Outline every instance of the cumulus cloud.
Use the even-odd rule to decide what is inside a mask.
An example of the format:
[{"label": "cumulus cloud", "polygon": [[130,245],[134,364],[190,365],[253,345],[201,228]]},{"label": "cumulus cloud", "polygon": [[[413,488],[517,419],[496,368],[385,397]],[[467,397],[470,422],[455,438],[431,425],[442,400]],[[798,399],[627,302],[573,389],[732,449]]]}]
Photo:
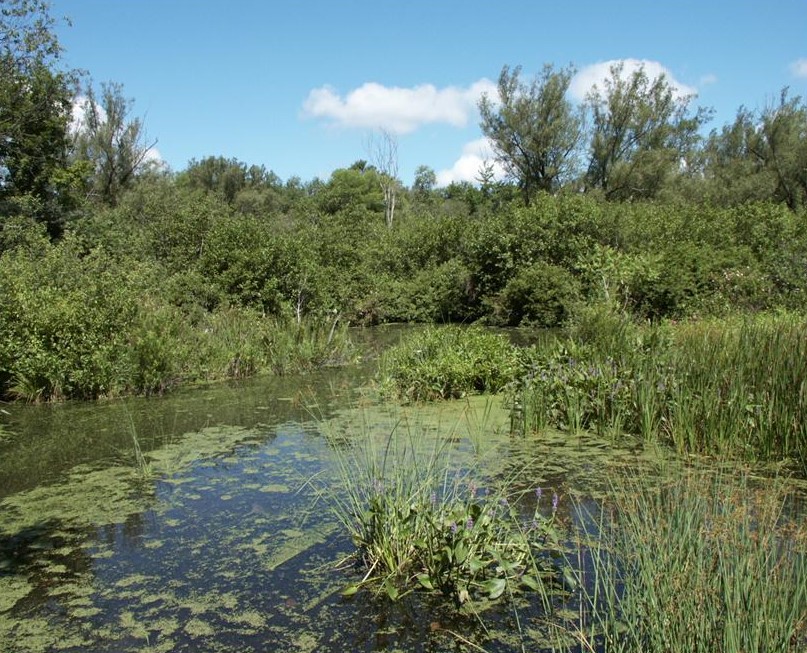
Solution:
[{"label": "cumulus cloud", "polygon": [[465,145],[460,156],[451,168],[442,170],[437,173],[437,186],[443,187],[455,182],[477,182],[480,171],[486,163],[492,164],[495,179],[500,180],[505,177],[505,171],[499,163],[494,160],[493,149],[488,138],[480,138]]},{"label": "cumulus cloud", "polygon": [[464,127],[475,110],[482,93],[496,94],[496,85],[489,80],[484,78],[466,87],[451,86],[439,89],[430,83],[413,87],[389,87],[369,81],[343,97],[331,87],[325,86],[311,90],[303,105],[303,116],[324,119],[335,125],[347,127],[380,128],[395,134],[411,133],[424,124],[443,123],[456,127]]},{"label": "cumulus cloud", "polygon": [[793,75],[798,78],[803,78],[807,79],[807,58],[800,58],[790,64],[790,70]]},{"label": "cumulus cloud", "polygon": [[681,97],[696,94],[696,88],[684,84],[675,79],[670,70],[658,62],[650,60],[643,60],[629,58],[596,63],[582,68],[571,81],[569,92],[576,101],[582,101],[590,90],[596,85],[601,89],[605,80],[610,77],[610,70],[613,65],[623,63],[623,76],[627,78],[637,70],[643,67],[649,79],[654,80],[663,74],[677,96]]}]

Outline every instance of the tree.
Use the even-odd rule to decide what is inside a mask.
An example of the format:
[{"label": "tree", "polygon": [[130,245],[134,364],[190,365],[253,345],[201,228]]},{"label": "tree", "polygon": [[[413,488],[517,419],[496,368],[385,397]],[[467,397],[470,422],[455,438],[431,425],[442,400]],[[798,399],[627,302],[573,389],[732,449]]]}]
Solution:
[{"label": "tree", "polygon": [[416,168],[414,175],[414,179],[412,189],[418,197],[428,197],[434,189],[437,183],[437,177],[435,171],[430,167],[426,165],[421,165]]},{"label": "tree", "polygon": [[482,131],[491,142],[495,156],[518,186],[527,205],[537,191],[553,192],[574,175],[577,163],[576,156],[582,133],[582,117],[565,97],[575,70],[570,67],[557,71],[550,65],[545,65],[540,75],[527,84],[520,82],[521,68],[503,68],[498,81],[498,104],[485,93],[479,103]]},{"label": "tree", "polygon": [[61,48],[52,30],[55,22],[49,15],[47,3],[39,0],[1,0],[0,5],[0,214],[6,218],[17,215],[27,216],[45,224],[51,237],[60,236],[66,214],[75,206],[75,197],[71,192],[75,179],[67,160],[68,142],[67,135],[75,73],[56,70]]},{"label": "tree", "polygon": [[383,195],[385,222],[388,229],[392,229],[396,204],[397,193],[399,185],[398,176],[398,145],[397,140],[389,131],[381,130],[379,137],[371,136],[368,147],[373,167],[378,171],[378,179]]},{"label": "tree", "polygon": [[588,187],[602,189],[608,198],[615,199],[655,196],[670,175],[687,166],[699,140],[698,132],[709,116],[708,110],[700,109],[693,115],[689,110],[693,95],[679,96],[663,74],[651,80],[642,66],[625,76],[624,64],[620,62],[611,66],[610,75],[604,82],[602,90],[596,85],[587,96],[586,102],[591,114],[592,130],[587,180]]},{"label": "tree", "polygon": [[779,103],[769,105],[762,111],[759,122],[759,129],[755,131],[754,138],[750,139],[750,150],[771,174],[775,180],[774,200],[786,203],[789,208],[794,211],[807,204],[807,107],[800,97],[788,98],[788,88],[784,88],[780,95]]},{"label": "tree", "polygon": [[82,108],[82,114],[73,144],[74,156],[80,161],[90,162],[92,169],[89,183],[91,195],[107,205],[115,206],[122,191],[131,185],[138,173],[144,169],[148,161],[148,154],[156,144],[156,140],[147,146],[142,121],[138,118],[129,118],[133,100],[124,98],[122,85],[115,83],[104,83],[102,87],[100,104],[96,99],[92,85],[88,86]]}]

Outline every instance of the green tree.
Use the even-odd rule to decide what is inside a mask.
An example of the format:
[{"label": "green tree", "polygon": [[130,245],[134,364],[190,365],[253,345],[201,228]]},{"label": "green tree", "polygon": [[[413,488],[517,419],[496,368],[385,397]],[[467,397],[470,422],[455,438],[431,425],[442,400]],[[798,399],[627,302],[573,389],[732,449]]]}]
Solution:
[{"label": "green tree", "polygon": [[774,200],[786,203],[789,208],[796,210],[807,204],[807,107],[800,96],[788,97],[788,88],[782,90],[778,104],[771,104],[761,111],[759,126],[750,142],[750,150],[775,180]]},{"label": "green tree", "polygon": [[485,136],[490,139],[496,159],[501,163],[508,174],[518,185],[525,203],[529,203],[537,191],[553,192],[574,176],[577,163],[577,153],[582,133],[582,117],[565,97],[575,70],[570,67],[557,71],[550,65],[545,65],[540,75],[527,84],[520,80],[521,68],[503,68],[498,81],[498,102],[484,94],[479,104],[481,119],[480,126]]},{"label": "green tree", "polygon": [[132,100],[124,98],[122,85],[115,83],[104,83],[101,88],[101,99],[97,100],[92,85],[87,87],[73,146],[74,155],[77,160],[89,163],[91,172],[88,184],[91,195],[105,204],[113,206],[118,202],[121,192],[132,185],[137,174],[145,168],[148,162],[148,155],[157,142],[147,144],[143,124],[139,118],[130,118]]},{"label": "green tree", "polygon": [[588,187],[601,189],[609,199],[654,198],[670,177],[688,166],[699,143],[699,130],[709,117],[709,111],[700,108],[693,114],[689,109],[694,96],[680,96],[663,74],[652,80],[642,66],[627,76],[623,62],[613,64],[601,90],[597,85],[587,96],[586,103],[591,115],[592,130],[587,180]]},{"label": "green tree", "polygon": [[757,112],[741,106],[733,123],[724,127],[720,132],[713,130],[704,149],[704,172],[708,197],[718,204],[736,205],[754,201],[772,201],[785,204],[792,210],[797,210],[807,204],[807,107],[801,97],[790,97],[786,88],[781,91],[778,103],[772,103]]},{"label": "green tree", "polygon": [[0,213],[5,221],[12,216],[25,216],[45,224],[52,238],[61,235],[66,214],[75,206],[76,197],[73,191],[76,179],[67,162],[68,141],[67,132],[70,120],[72,91],[76,76],[71,72],[62,72],[57,69],[61,48],[53,31],[54,21],[48,11],[48,3],[37,0],[3,0],[0,4]]}]

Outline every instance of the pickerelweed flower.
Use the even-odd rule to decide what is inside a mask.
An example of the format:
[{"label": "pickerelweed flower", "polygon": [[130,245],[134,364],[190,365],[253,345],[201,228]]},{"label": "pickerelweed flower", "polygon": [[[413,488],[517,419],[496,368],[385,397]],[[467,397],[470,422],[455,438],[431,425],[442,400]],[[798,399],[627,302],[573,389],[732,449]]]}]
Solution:
[{"label": "pickerelweed flower", "polygon": [[472,518],[468,517],[465,524],[465,528],[466,530],[470,530],[474,527],[474,522]]},{"label": "pickerelweed flower", "polygon": [[456,522],[452,522],[450,526],[450,527],[452,534],[456,534],[458,530],[458,526],[457,526]]},{"label": "pickerelweed flower", "polygon": [[557,494],[558,493],[553,493],[552,504],[552,510],[553,514],[556,513],[558,506],[559,502],[559,498]]},{"label": "pickerelweed flower", "polygon": [[535,495],[538,502],[540,502],[540,501],[542,497],[542,489],[539,485],[535,490]]}]

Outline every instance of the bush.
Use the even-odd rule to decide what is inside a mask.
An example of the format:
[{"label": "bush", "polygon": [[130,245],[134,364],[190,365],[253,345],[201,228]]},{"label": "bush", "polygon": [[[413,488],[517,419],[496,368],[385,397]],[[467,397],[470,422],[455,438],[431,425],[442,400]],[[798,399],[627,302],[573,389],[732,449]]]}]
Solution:
[{"label": "bush", "polygon": [[509,281],[500,295],[496,303],[503,322],[511,326],[527,325],[545,328],[557,327],[566,323],[580,299],[579,284],[573,275],[565,269],[554,265],[540,262],[521,270]]}]

